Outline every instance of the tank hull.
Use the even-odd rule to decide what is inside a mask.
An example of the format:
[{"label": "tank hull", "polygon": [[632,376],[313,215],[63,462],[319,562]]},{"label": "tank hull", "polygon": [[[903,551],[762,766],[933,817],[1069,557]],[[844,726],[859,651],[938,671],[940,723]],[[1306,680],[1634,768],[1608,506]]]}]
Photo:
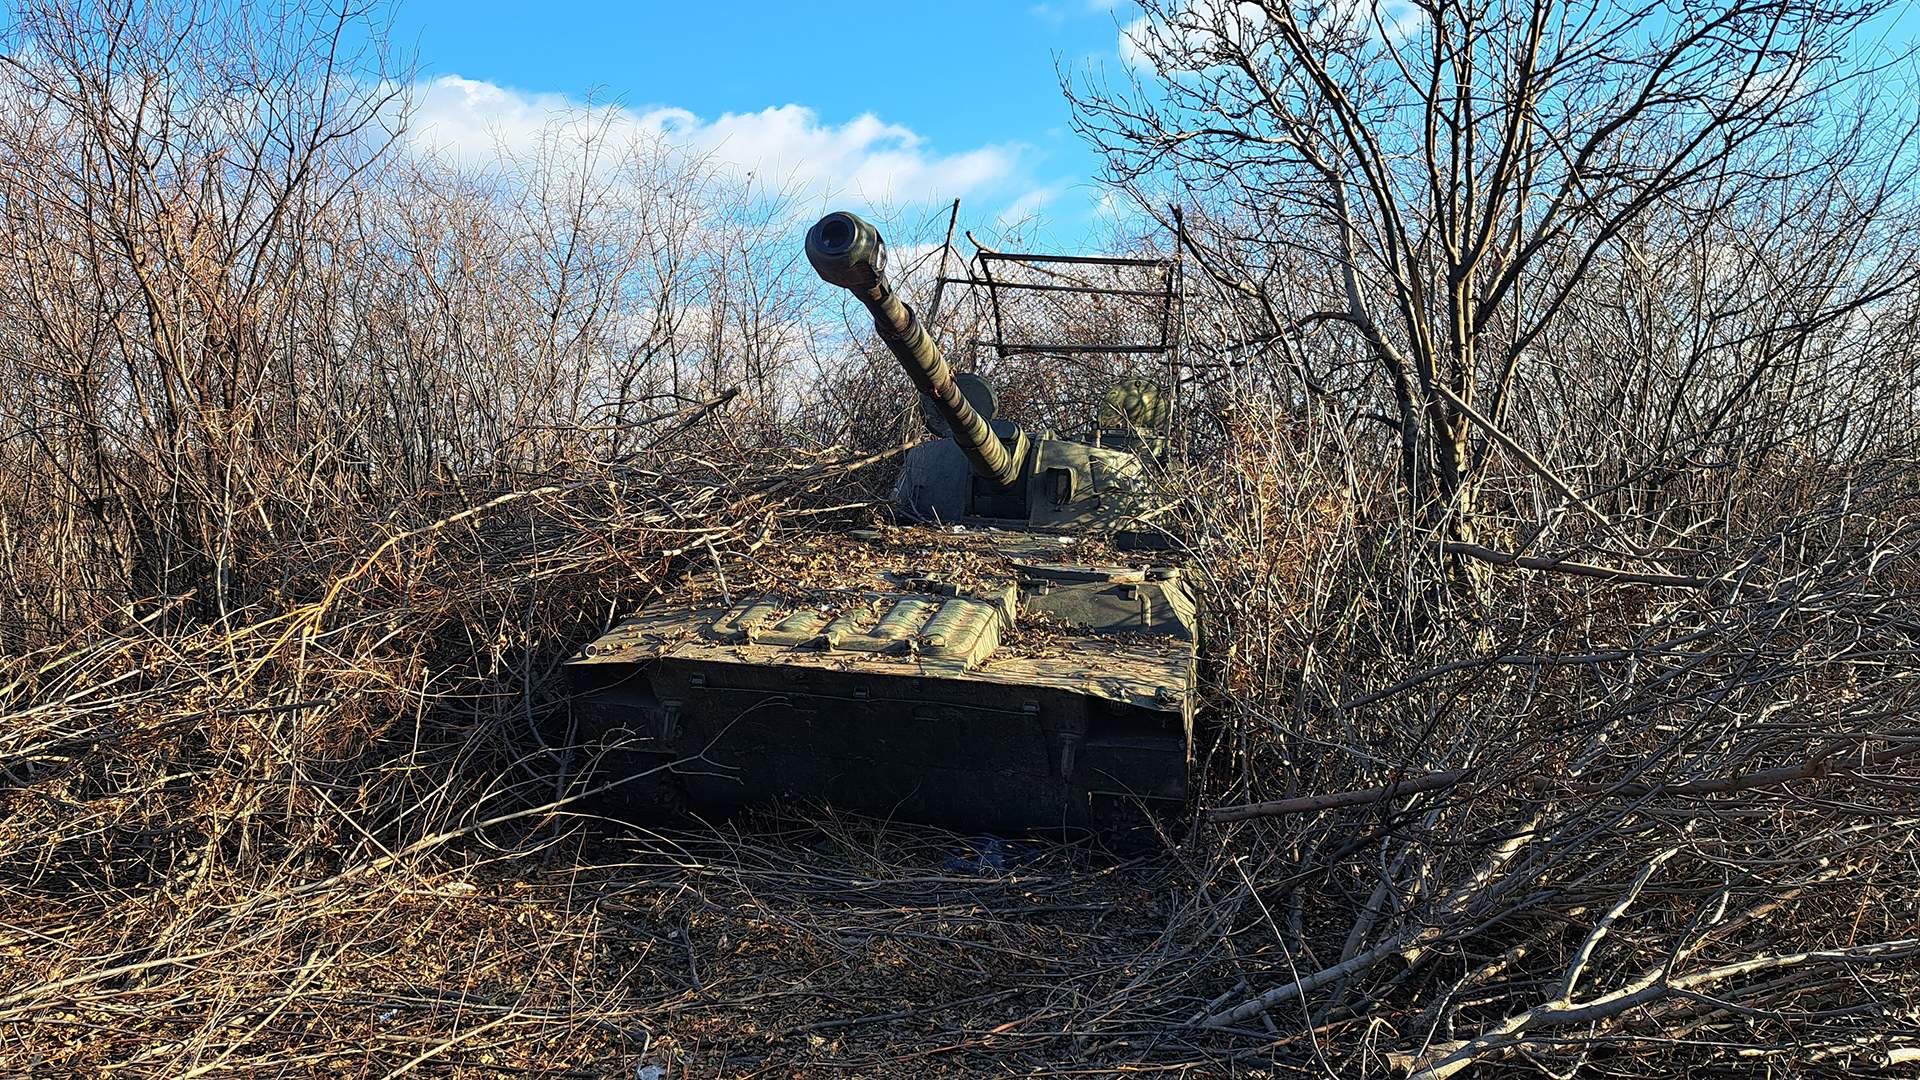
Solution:
[{"label": "tank hull", "polygon": [[[1175,576],[1149,581],[1141,570],[1033,559],[1060,553],[1061,538],[928,529],[889,529],[872,539],[841,537],[830,576],[857,587],[815,589],[775,568],[771,588],[707,603],[657,603],[598,640],[569,662],[578,732],[603,751],[600,768],[607,778],[658,768],[696,809],[720,810],[797,798],[883,818],[1002,832],[1061,829],[1109,833],[1155,807],[1178,807],[1188,796],[1195,652],[1190,603]],[[944,575],[929,577],[923,563],[944,555]],[[804,553],[786,552],[791,564],[811,561]]]},{"label": "tank hull", "polygon": [[[1011,710],[984,695],[980,683],[940,677],[904,677],[666,659],[618,672],[603,669],[593,681],[613,680],[585,690],[581,732],[617,752],[607,764],[628,774],[663,764],[693,807],[722,811],[793,798],[878,817],[1004,832],[1060,828],[1107,831],[1150,805],[1177,805],[1187,797],[1187,746],[1180,718],[1139,712],[1098,697],[1061,690],[1034,691],[1021,699],[1034,710]],[[676,714],[668,731],[662,730],[662,715],[671,706]]]}]

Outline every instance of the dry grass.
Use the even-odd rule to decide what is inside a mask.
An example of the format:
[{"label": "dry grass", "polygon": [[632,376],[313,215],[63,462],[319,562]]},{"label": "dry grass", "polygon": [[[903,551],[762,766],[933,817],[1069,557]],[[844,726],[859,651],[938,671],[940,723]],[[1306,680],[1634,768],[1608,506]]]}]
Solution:
[{"label": "dry grass", "polygon": [[1914,498],[1908,473],[1814,485],[1798,518],[1761,517],[1743,585],[1689,593],[1550,574],[1502,573],[1491,581],[1494,637],[1476,645],[1407,583],[1421,580],[1295,433],[1240,432],[1248,457],[1194,505],[1195,557],[1214,586],[1212,804],[1355,789],[1442,769],[1475,769],[1469,781],[1410,798],[1196,830],[1167,852],[1122,863],[1084,850],[1016,844],[996,868],[968,862],[968,838],[792,807],[687,834],[637,832],[580,813],[580,752],[542,738],[565,721],[553,663],[606,617],[719,557],[745,578],[792,534],[865,514],[864,462],[761,458],[720,483],[637,469],[497,497],[332,556],[330,585],[231,629],[129,625],[7,661],[0,861],[0,1061],[34,1075],[628,1075],[652,1063],[686,1076],[1066,1074],[1146,1069],[1199,1074],[1449,1070],[1464,1061],[1607,1062],[1631,1072],[1746,1059],[1838,1072],[1906,1058],[1915,1044],[1914,775],[1916,524],[1887,516]]},{"label": "dry grass", "polygon": [[[598,904],[625,894],[621,876],[595,882],[574,868],[582,839],[562,808],[579,763],[543,747],[536,729],[566,705],[553,691],[553,664],[616,608],[638,602],[686,550],[751,553],[810,511],[833,509],[851,463],[774,459],[725,488],[636,471],[504,495],[338,555],[304,602],[252,613],[235,628],[168,629],[164,609],[141,622],[11,658],[5,664],[7,785],[3,825],[6,1061],[47,1071],[252,1072],[275,1064],[376,1073],[424,1061],[492,1061],[541,1071],[572,1055],[603,1064],[611,1051],[640,1052],[608,1018],[652,1015],[671,995],[641,966],[620,967],[625,924]],[[660,990],[651,1006],[625,1000],[630,982]],[[580,902],[545,903],[572,882]]]}]

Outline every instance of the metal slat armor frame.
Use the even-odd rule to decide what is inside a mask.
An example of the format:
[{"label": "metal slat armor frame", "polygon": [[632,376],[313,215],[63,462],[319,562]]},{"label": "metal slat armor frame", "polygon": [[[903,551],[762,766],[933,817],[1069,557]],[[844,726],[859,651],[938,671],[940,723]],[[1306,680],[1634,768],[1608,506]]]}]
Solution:
[{"label": "metal slat armor frame", "polygon": [[[1173,213],[1168,257],[1085,256],[998,251],[965,234],[976,250],[960,275],[947,274],[944,252],[931,310],[938,312],[948,287],[966,287],[981,301],[989,334],[967,342],[1003,360],[1018,357],[1058,357],[1065,365],[1096,366],[1103,389],[1142,376],[1165,387],[1170,421],[1178,415],[1186,373],[1183,362],[1185,293],[1183,224],[1177,209]],[[950,224],[947,251],[953,245]]]}]

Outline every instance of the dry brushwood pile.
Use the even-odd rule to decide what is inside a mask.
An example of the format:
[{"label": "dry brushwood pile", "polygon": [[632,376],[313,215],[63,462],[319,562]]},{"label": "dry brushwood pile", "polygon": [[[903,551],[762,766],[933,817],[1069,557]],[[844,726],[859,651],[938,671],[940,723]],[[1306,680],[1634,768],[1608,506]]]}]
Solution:
[{"label": "dry brushwood pile", "polygon": [[[345,553],[292,604],[225,629],[168,627],[165,615],[8,659],[4,674],[8,778],[0,843],[7,980],[0,994],[0,1058],[33,1074],[624,1075],[652,1063],[679,1075],[897,1075],[1154,1067],[1263,1075],[1334,1070],[1444,1076],[1473,1061],[1757,1061],[1847,1070],[1911,1058],[1916,1014],[1912,786],[1920,625],[1913,618],[1920,522],[1849,521],[1865,496],[1915,499],[1910,478],[1834,477],[1810,496],[1834,501],[1756,537],[1747,562],[1712,566],[1714,585],[1687,591],[1585,578],[1495,580],[1503,640],[1416,672],[1362,615],[1403,580],[1339,535],[1365,527],[1310,482],[1235,494],[1217,481],[1191,515],[1222,619],[1209,811],[1174,850],[1121,863],[1094,852],[858,820],[797,806],[696,832],[651,835],[582,815],[577,764],[538,735],[566,705],[552,665],[605,617],[718,560],[743,578],[792,535],[870,514],[858,480],[873,462],[770,459],[723,485],[627,468],[598,480],[504,494]],[[1606,647],[1568,651],[1564,635],[1603,616],[1633,629]],[[1299,627],[1322,617],[1319,662],[1300,656]]]},{"label": "dry brushwood pile", "polygon": [[[1694,584],[1666,587],[1594,573],[1591,559],[1542,558],[1563,571],[1491,577],[1478,647],[1460,650],[1428,638],[1416,663],[1389,638],[1424,635],[1360,615],[1420,572],[1444,577],[1445,560],[1337,575],[1272,591],[1282,563],[1326,547],[1328,536],[1293,535],[1265,549],[1233,512],[1216,516],[1224,549],[1255,559],[1225,591],[1258,590],[1228,648],[1248,650],[1224,670],[1228,739],[1267,730],[1299,773],[1278,785],[1246,776],[1249,799],[1203,812],[1220,829],[1198,842],[1217,868],[1205,919],[1222,933],[1218,963],[1241,976],[1184,1021],[1254,1037],[1278,1016],[1288,1020],[1267,1037],[1312,1040],[1301,1062],[1436,1078],[1488,1063],[1660,1072],[1713,1065],[1842,1073],[1920,1059],[1920,901],[1916,901],[1914,785],[1920,769],[1919,622],[1920,495],[1910,457],[1865,474],[1811,467],[1764,487],[1797,503],[1721,492],[1737,541],[1666,567]],[[1280,948],[1255,961],[1241,941]]]}]

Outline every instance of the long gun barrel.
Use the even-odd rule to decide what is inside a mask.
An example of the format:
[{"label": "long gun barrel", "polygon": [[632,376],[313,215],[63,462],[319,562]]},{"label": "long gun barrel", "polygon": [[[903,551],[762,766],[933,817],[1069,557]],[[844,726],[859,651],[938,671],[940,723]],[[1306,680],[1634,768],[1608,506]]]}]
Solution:
[{"label": "long gun barrel", "polygon": [[871,312],[878,333],[922,394],[928,397],[947,421],[954,439],[978,475],[1006,488],[1018,480],[1020,464],[957,387],[950,366],[912,311],[891,288],[885,276],[884,242],[873,225],[848,212],[833,212],[820,219],[807,233],[805,248],[809,262],[824,281],[851,291]]}]

